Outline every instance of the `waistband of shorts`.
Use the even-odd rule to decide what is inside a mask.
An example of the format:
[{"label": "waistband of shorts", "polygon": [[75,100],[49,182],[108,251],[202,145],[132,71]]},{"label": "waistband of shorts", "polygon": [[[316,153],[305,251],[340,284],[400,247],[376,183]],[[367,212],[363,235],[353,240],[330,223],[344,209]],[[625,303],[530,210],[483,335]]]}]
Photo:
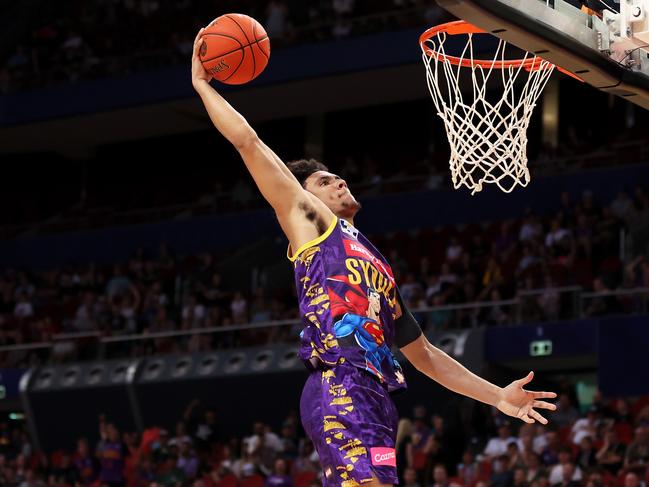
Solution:
[{"label": "waistband of shorts", "polygon": [[328,370],[345,370],[357,372],[368,378],[388,392],[388,384],[380,381],[377,377],[368,371],[347,361],[333,365],[328,365],[323,363],[319,360],[315,360],[311,359],[310,361],[304,361],[305,364],[310,373],[319,373]]}]

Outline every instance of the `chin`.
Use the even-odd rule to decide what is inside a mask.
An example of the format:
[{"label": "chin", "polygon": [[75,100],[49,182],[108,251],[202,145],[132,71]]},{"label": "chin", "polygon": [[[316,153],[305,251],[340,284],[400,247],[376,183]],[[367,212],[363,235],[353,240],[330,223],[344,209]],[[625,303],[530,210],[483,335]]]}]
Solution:
[{"label": "chin", "polygon": [[360,203],[355,200],[352,200],[348,202],[343,202],[340,208],[339,213],[340,216],[353,218],[356,214],[362,207]]}]

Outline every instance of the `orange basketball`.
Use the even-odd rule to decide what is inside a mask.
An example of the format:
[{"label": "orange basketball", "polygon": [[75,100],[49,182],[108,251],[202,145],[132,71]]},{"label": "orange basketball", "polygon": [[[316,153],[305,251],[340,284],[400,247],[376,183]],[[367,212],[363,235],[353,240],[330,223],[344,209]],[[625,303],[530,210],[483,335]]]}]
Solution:
[{"label": "orange basketball", "polygon": [[226,14],[215,19],[203,32],[202,37],[204,41],[200,50],[200,58],[205,69],[217,80],[227,84],[243,84],[255,79],[265,68],[268,62],[270,54],[270,42],[266,32],[259,22],[249,16],[241,14]]}]

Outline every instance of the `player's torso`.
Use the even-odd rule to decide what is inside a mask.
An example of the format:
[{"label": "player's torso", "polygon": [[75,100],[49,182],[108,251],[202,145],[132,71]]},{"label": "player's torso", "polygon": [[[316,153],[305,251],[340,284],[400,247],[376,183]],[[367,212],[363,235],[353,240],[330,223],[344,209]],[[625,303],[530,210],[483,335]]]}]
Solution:
[{"label": "player's torso", "polygon": [[311,367],[332,367],[345,361],[372,374],[392,391],[406,386],[401,369],[390,351],[394,337],[394,321],[396,310],[396,287],[392,270],[383,257],[357,229],[342,219],[336,219],[323,235],[299,248],[293,259],[300,310],[305,327],[301,334],[302,345],[299,356]]}]

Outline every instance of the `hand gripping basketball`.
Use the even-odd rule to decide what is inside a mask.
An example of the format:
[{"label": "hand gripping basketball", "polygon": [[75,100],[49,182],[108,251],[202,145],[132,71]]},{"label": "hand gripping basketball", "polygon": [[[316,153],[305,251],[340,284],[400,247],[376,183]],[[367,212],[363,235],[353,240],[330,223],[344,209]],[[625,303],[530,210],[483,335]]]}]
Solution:
[{"label": "hand gripping basketball", "polygon": [[270,56],[270,42],[266,32],[259,22],[249,16],[241,14],[226,14],[217,18],[201,31],[200,35],[203,41],[200,45],[198,54],[205,70],[215,79],[227,84],[243,84],[251,81],[261,74],[266,67]]}]

